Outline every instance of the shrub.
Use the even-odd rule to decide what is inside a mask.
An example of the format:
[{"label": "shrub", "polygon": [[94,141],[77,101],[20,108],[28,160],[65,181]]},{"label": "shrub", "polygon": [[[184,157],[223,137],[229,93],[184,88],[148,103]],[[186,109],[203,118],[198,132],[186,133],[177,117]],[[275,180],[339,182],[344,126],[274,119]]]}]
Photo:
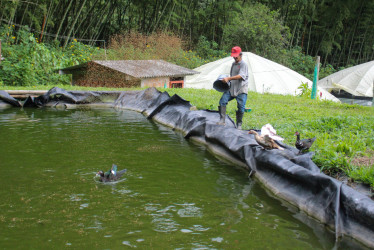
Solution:
[{"label": "shrub", "polygon": [[4,85],[19,86],[47,85],[53,83],[69,83],[69,77],[58,75],[55,70],[88,61],[94,52],[94,49],[90,47],[73,40],[68,48],[64,50],[54,45],[47,45],[42,43],[38,43],[37,39],[27,29],[14,30],[14,27],[4,27],[0,29],[0,36],[4,42],[2,44],[2,54],[5,59],[1,62],[0,75]]},{"label": "shrub", "polygon": [[301,74],[310,80],[313,80],[313,77],[315,65],[315,60],[312,56],[306,55],[302,52],[300,47],[296,47],[291,49],[287,51],[285,56],[283,59],[283,64],[293,70]]},{"label": "shrub", "polygon": [[252,51],[259,55],[267,58],[273,60],[283,56],[283,51],[287,46],[290,35],[288,27],[284,26],[277,11],[271,11],[267,6],[257,3],[242,9],[242,13],[236,13],[229,24],[227,24],[224,28],[223,42],[227,49],[229,49],[233,46],[238,45],[245,51]]},{"label": "shrub", "polygon": [[[301,47],[295,47],[286,51],[284,56],[275,60],[280,63],[304,76],[310,80],[313,80],[314,75],[315,63],[315,58],[302,52]],[[327,66],[320,65],[319,74],[319,80],[327,76],[336,72],[337,70],[333,68],[333,66],[329,64],[325,65]]]},{"label": "shrub", "polygon": [[199,39],[198,44],[197,44],[195,49],[198,55],[202,58],[204,58],[204,61],[210,62],[213,61],[226,57],[230,55],[228,52],[229,51],[221,50],[218,48],[218,44],[214,41],[208,41],[206,37],[204,36],[200,36]]}]

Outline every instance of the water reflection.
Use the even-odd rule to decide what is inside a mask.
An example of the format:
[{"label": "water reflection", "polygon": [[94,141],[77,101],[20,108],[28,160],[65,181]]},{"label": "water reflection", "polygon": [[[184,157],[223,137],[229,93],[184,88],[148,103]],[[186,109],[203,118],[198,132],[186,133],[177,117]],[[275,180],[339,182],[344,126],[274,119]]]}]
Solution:
[{"label": "water reflection", "polygon": [[371,100],[354,99],[347,98],[339,98],[339,99],[342,103],[349,104],[355,104],[363,106],[373,106],[373,101]]},{"label": "water reflection", "polygon": [[[180,226],[173,218],[177,217],[177,215],[180,217],[200,217],[198,218],[204,217],[202,213],[201,208],[195,206],[195,204],[178,204],[170,205],[164,208],[160,208],[161,204],[146,204],[145,209],[147,212],[151,211],[150,215],[153,217],[152,222],[154,225],[154,230],[160,232],[170,232],[178,230],[179,226]],[[209,230],[200,225],[195,225],[191,228],[187,229],[179,229],[184,233],[188,232],[192,232],[195,230],[200,231],[204,231]]]},{"label": "water reflection", "polygon": [[195,206],[195,204],[191,203],[193,204],[176,204],[178,205],[184,207],[180,209],[179,208],[177,214],[181,217],[203,217],[203,216],[202,212],[200,208]]}]

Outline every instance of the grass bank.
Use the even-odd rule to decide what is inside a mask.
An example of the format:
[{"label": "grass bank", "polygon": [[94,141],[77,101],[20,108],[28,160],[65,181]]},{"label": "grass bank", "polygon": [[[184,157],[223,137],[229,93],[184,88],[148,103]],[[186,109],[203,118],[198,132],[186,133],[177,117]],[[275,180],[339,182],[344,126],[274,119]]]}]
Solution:
[{"label": "grass bank", "polygon": [[[289,145],[294,146],[295,140],[294,131],[300,132],[302,138],[318,137],[311,149],[315,154],[312,160],[327,174],[337,178],[348,177],[350,181],[361,182],[371,186],[374,191],[374,108],[355,105],[341,104],[328,101],[312,100],[308,98],[270,94],[261,94],[249,91],[247,106],[252,109],[251,113],[246,113],[243,119],[243,129],[259,129],[268,122],[277,130],[277,134],[284,138],[284,142]],[[176,94],[189,101],[199,109],[210,109],[217,110],[218,102],[222,94],[214,90],[178,89],[158,89],[162,91],[166,91],[171,95]],[[66,85],[61,85],[57,87],[69,90],[95,90],[99,91],[110,90],[131,90],[125,88],[121,89],[103,88],[89,88]],[[231,101],[227,108],[228,115],[235,120],[236,101]],[[48,90],[54,86],[35,86],[27,89],[42,90]],[[0,86],[0,89],[23,89],[20,87],[8,87]]]},{"label": "grass bank", "polygon": [[[348,177],[350,181],[361,182],[370,185],[374,190],[374,108],[361,106],[336,103],[329,101],[311,100],[310,98],[269,94],[261,94],[249,91],[247,106],[252,109],[251,113],[246,113],[243,119],[243,129],[260,129],[263,125],[270,123],[281,137],[285,138],[284,142],[289,145],[294,146],[296,138],[294,134],[297,130],[303,138],[318,137],[310,150],[316,153],[312,160],[328,175],[339,178]],[[222,94],[214,90],[168,89],[169,94],[177,94],[189,101],[199,109],[212,109],[217,110],[218,102]],[[231,101],[228,106],[228,114],[235,119],[236,101]]]}]

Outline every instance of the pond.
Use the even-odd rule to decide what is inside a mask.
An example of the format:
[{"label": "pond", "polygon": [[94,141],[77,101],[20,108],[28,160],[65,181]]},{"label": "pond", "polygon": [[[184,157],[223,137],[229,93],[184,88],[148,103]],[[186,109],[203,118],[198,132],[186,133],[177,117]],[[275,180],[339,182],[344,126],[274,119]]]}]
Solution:
[{"label": "pond", "polygon": [[373,104],[372,100],[365,99],[361,99],[345,98],[339,98],[339,99],[342,103],[351,104],[355,104],[363,106],[373,106]]},{"label": "pond", "polygon": [[[147,119],[138,112],[109,109],[75,109],[71,110],[12,108],[0,110],[0,167],[2,174],[0,213],[0,246],[4,249],[30,248],[35,249],[67,248],[82,249],[117,249],[121,247],[148,249],[225,249],[229,248],[248,249],[332,249],[335,245],[334,233],[290,206],[276,199],[255,180],[248,178],[245,171],[217,159],[203,147],[183,138],[181,134]],[[102,183],[94,179],[97,170],[109,170],[113,163],[120,169],[126,168],[127,172],[121,180],[113,183]],[[346,239],[338,245],[342,248],[357,246],[353,241]]]}]

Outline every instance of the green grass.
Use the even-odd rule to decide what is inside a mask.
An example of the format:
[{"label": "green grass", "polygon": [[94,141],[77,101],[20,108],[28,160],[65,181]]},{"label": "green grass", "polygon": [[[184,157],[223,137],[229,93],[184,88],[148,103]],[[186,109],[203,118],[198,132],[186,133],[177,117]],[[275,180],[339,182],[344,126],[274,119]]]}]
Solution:
[{"label": "green grass", "polygon": [[[374,190],[374,108],[361,106],[336,103],[329,101],[313,100],[303,97],[287,96],[271,94],[262,94],[251,92],[248,94],[247,107],[253,110],[249,113],[245,113],[243,120],[243,129],[260,129],[263,125],[270,123],[281,137],[285,138],[284,143],[294,146],[295,140],[294,131],[299,131],[302,138],[318,137],[310,150],[316,152],[312,160],[327,174],[333,176],[337,174],[346,176],[357,182],[361,182],[370,185]],[[219,110],[217,108],[221,93],[214,90],[188,89],[166,89],[160,88],[159,91],[167,91],[170,95],[177,94],[199,109],[206,109]],[[99,91],[112,90],[140,90],[136,89],[90,88],[66,85],[58,86],[67,90],[95,90]],[[227,110],[228,115],[235,120],[236,101],[232,100],[228,105]],[[38,90],[47,90],[55,86],[35,86],[27,89]],[[10,87],[0,86],[0,89],[26,89],[21,87]]]}]

